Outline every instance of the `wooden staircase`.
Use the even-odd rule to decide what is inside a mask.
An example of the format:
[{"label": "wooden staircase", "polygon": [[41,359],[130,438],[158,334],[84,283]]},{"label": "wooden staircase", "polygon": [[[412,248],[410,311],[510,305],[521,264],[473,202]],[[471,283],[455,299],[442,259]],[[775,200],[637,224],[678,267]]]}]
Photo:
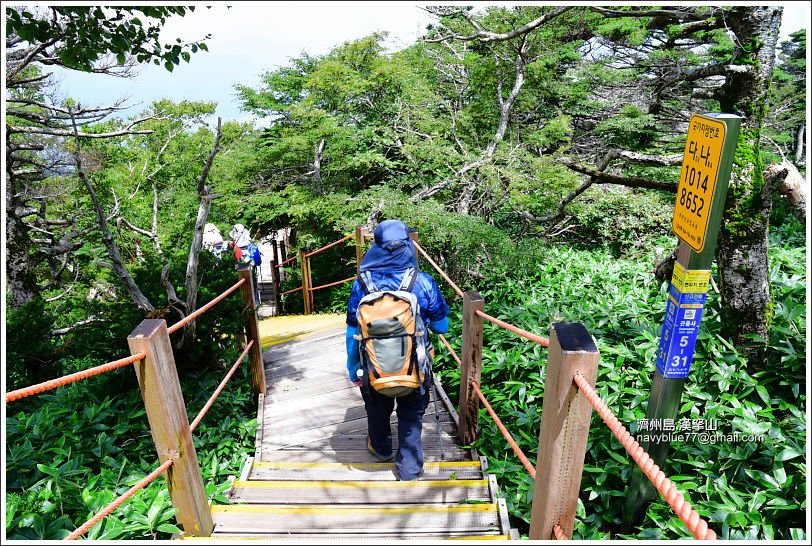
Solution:
[{"label": "wooden staircase", "polygon": [[[518,539],[518,534],[510,528],[505,501],[499,497],[495,477],[487,473],[487,462],[470,449],[462,449],[455,444],[458,419],[441,386],[432,395],[432,400],[424,417],[423,438],[425,465],[423,475],[418,481],[397,481],[393,463],[381,463],[366,451],[366,415],[358,388],[346,380],[344,328],[275,346],[265,351],[267,393],[261,395],[255,455],[247,460],[240,475],[228,493],[230,504],[211,506],[215,528],[211,539],[248,539],[275,538],[343,540],[354,539]],[[392,422],[394,445],[397,450],[397,420],[393,411]]]}]

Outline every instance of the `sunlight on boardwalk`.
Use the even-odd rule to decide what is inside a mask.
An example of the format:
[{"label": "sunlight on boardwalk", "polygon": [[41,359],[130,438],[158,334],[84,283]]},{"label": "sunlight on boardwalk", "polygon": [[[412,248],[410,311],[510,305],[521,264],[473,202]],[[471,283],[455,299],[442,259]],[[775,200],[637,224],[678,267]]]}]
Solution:
[{"label": "sunlight on boardwalk", "polygon": [[307,335],[316,334],[340,328],[345,325],[345,314],[318,314],[316,315],[295,315],[272,317],[259,321],[259,330],[262,348],[268,347],[296,340]]}]

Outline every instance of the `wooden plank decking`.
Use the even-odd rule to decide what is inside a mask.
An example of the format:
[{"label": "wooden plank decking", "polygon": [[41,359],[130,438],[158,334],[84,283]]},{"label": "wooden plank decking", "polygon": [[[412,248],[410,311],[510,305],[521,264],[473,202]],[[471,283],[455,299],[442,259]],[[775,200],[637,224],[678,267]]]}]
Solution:
[{"label": "wooden plank decking", "polygon": [[[346,358],[343,318],[333,321],[323,316],[314,318],[323,325],[318,330],[307,330],[304,336],[285,334],[272,344],[263,339],[267,391],[260,398],[255,456],[247,460],[241,474],[229,492],[230,505],[211,506],[215,527],[212,539],[277,538],[343,540],[355,538],[414,539],[471,538],[505,540],[519,537],[510,529],[504,500],[498,497],[496,479],[487,473],[487,464],[473,452],[456,446],[458,416],[445,402],[445,393],[432,392],[432,400],[424,418],[423,437],[425,472],[417,482],[397,481],[393,463],[381,463],[366,450],[366,417],[359,389],[347,381],[345,364]],[[391,419],[395,450],[397,447],[397,421],[394,411]]]}]

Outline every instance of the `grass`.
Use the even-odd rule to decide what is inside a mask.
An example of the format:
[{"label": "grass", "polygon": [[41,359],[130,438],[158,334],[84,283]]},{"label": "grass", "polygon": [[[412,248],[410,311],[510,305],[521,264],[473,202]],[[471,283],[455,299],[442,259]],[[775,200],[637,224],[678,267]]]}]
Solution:
[{"label": "grass", "polygon": [[[776,309],[766,363],[749,363],[720,334],[718,294],[711,291],[678,417],[716,424],[719,437],[702,444],[697,434],[672,445],[665,472],[722,539],[795,539],[805,537],[806,485],[805,304],[805,243],[796,230],[778,229],[773,233],[770,274]],[[556,246],[521,252],[522,260],[485,280],[480,287],[488,314],[547,337],[550,322],[582,322],[596,340],[601,354],[596,389],[632,434],[645,414],[668,287],[658,285],[651,273],[652,266],[637,260],[617,259],[604,250],[578,250]],[[624,533],[620,524],[633,461],[593,411],[574,533],[574,539],[662,539],[693,538],[663,500],[654,499],[637,531]],[[485,322],[481,386],[483,392],[531,462],[536,460],[545,377],[546,349]],[[487,457],[507,503],[513,525],[527,535],[534,483],[482,408],[477,449]],[[460,372],[442,347],[437,367],[450,393],[457,392]],[[461,315],[459,302],[452,306],[452,330],[447,336],[458,352]]]}]

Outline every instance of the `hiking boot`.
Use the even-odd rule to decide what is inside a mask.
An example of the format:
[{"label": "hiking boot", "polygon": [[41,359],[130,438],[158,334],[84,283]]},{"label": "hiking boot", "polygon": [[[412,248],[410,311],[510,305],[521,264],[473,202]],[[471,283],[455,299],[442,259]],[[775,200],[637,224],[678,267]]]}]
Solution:
[{"label": "hiking boot", "polygon": [[418,480],[422,477],[424,473],[424,469],[421,470],[419,474],[415,477],[408,480],[402,479],[399,472],[396,468],[395,470],[395,474],[398,481],[414,481]]},{"label": "hiking boot", "polygon": [[375,456],[379,460],[383,462],[388,462],[393,460],[395,456],[394,452],[388,456],[383,456],[378,453],[373,447],[371,443],[371,439],[368,435],[367,440],[367,448],[368,452]]}]

